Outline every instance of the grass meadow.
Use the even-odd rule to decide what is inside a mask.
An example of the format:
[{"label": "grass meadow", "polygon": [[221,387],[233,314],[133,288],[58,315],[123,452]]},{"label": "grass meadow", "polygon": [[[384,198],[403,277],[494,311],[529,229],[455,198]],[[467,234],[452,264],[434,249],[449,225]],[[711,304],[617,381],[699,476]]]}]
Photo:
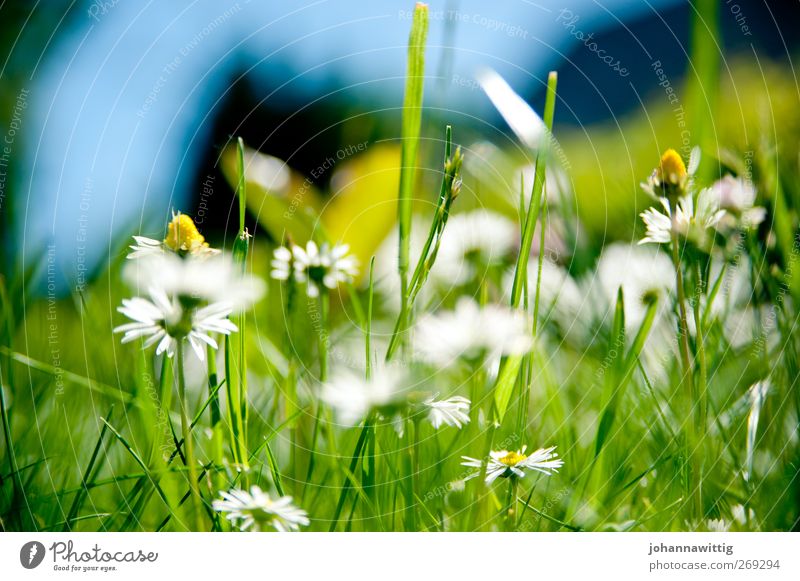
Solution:
[{"label": "grass meadow", "polygon": [[[401,134],[395,149],[350,147],[340,158],[352,184],[330,202],[302,176],[233,138],[219,158],[234,200],[229,232],[202,232],[189,209],[176,208],[156,232],[119,232],[102,271],[61,295],[49,287],[55,274],[46,248],[36,273],[0,276],[0,370],[3,436],[0,451],[0,528],[9,531],[796,531],[800,519],[800,406],[797,313],[800,298],[798,121],[795,86],[767,63],[760,74],[765,84],[743,87],[737,110],[727,99],[710,113],[689,109],[697,142],[684,144],[660,98],[647,119],[633,115],[619,126],[599,126],[586,133],[552,131],[559,114],[558,76],[551,74],[541,103],[526,104],[498,74],[484,70],[478,81],[517,140],[504,150],[483,141],[460,143],[458,124],[443,124],[436,139],[423,138],[428,8],[417,4],[410,27]],[[699,62],[688,89],[727,92],[751,76],[745,64],[728,78]],[[36,274],[46,280],[44,297],[28,282]],[[380,169],[379,156],[396,156],[393,170]],[[710,39],[696,38],[694,57]]]}]

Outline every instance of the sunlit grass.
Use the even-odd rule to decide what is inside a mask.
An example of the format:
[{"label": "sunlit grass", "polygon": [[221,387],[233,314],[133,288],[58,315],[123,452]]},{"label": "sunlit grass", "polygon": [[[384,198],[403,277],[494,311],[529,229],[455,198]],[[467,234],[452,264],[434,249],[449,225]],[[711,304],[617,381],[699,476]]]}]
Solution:
[{"label": "sunlit grass", "polygon": [[[524,143],[536,170],[528,184],[505,154],[497,167],[511,167],[507,182],[522,185],[511,197],[517,219],[462,207],[466,190],[477,191],[476,160],[458,143],[458,127],[444,126],[442,148],[424,160],[419,149],[427,10],[418,6],[409,41],[409,66],[403,113],[397,232],[359,266],[342,240],[329,238],[321,205],[310,201],[296,217],[279,197],[257,192],[288,218],[283,228],[273,213],[255,216],[264,229],[252,240],[244,225],[252,202],[245,144],[239,139],[228,175],[240,205],[233,246],[221,251],[235,267],[224,297],[179,292],[180,320],[164,317],[155,325],[176,338],[172,358],[139,340],[123,344],[114,332],[131,315],[116,310],[125,298],[146,296],[150,289],[131,283],[125,252],[81,294],[41,301],[23,295],[1,278],[0,405],[5,446],[0,461],[0,523],[5,530],[290,530],[350,531],[445,530],[788,530],[798,527],[798,387],[797,161],[774,163],[785,142],[743,143],[734,136],[718,151],[705,144],[702,154],[722,163],[719,172],[694,176],[691,161],[653,148],[675,135],[647,135],[641,122],[629,121],[633,160],[628,168],[607,158],[621,153],[600,135],[598,158],[619,179],[617,202],[631,212],[617,219],[637,234],[590,244],[559,231],[561,254],[553,256],[549,233],[576,218],[550,175],[575,178],[578,200],[607,198],[588,188],[609,183],[582,152],[565,163],[556,150],[572,151],[577,139],[552,134],[558,99],[555,73],[547,81],[540,143]],[[227,311],[198,356],[186,327],[203,307],[231,299],[250,277],[268,282],[266,296],[246,311]],[[213,260],[202,236],[190,230],[192,245],[173,231],[152,243],[183,266]],[[424,163],[436,169],[440,181],[431,190],[415,169]],[[413,218],[415,197],[431,203]],[[790,129],[799,117],[780,108]],[[641,222],[632,209],[652,206]],[[488,189],[485,199],[507,195]]]}]

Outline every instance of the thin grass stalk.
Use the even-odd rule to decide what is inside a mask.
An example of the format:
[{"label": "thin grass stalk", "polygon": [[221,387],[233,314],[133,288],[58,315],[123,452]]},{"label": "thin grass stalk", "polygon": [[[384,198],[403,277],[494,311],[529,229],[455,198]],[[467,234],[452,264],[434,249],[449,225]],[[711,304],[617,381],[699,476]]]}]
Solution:
[{"label": "thin grass stalk", "polygon": [[[543,203],[541,212],[539,249],[537,267],[537,275],[534,296],[532,323],[532,335],[535,341],[538,334],[538,323],[540,303],[541,281],[543,269],[545,242],[545,234],[547,222],[547,201],[546,190],[543,194]],[[521,376],[521,384],[522,398],[520,414],[521,421],[518,429],[520,437],[524,436],[525,427],[528,422],[528,416],[531,396],[533,375],[533,361],[535,352],[535,348],[525,355],[523,362],[523,368],[524,372]],[[523,291],[525,299],[525,309],[527,312],[527,289],[528,283],[526,275],[523,286]]]},{"label": "thin grass stalk", "polygon": [[[679,316],[679,343],[683,367],[679,383],[679,393],[688,392],[688,408],[686,417],[687,433],[686,449],[688,458],[688,475],[687,482],[689,495],[691,499],[689,503],[693,517],[699,521],[703,516],[700,475],[701,471],[699,454],[697,449],[698,441],[697,413],[693,410],[699,403],[695,385],[689,343],[688,322],[684,284],[679,248],[679,239],[675,222],[676,218],[676,209],[674,201],[670,201],[672,226],[671,231],[672,245],[672,258],[676,276],[676,287]],[[688,391],[683,387],[688,385]]]},{"label": "thin grass stalk", "polygon": [[419,422],[410,415],[406,419],[406,431],[409,432],[412,442],[407,462],[408,470],[406,473],[406,531],[417,531],[416,509],[416,499],[419,488],[418,478],[419,462]]},{"label": "thin grass stalk", "polygon": [[424,285],[431,268],[435,262],[442,236],[448,220],[451,206],[458,193],[458,178],[463,158],[459,149],[451,157],[452,145],[452,127],[446,125],[444,169],[441,185],[433,220],[415,268],[408,285],[407,300],[407,308],[400,313],[396,321],[386,354],[386,362],[391,359],[402,339],[402,329],[410,327],[415,302],[418,294]]},{"label": "thin grass stalk", "polygon": [[319,302],[321,322],[321,328],[318,334],[319,362],[320,368],[320,375],[319,380],[323,384],[328,378],[330,331],[330,294],[324,286],[319,295]]},{"label": "thin grass stalk", "polygon": [[546,190],[542,198],[542,205],[540,223],[540,232],[539,249],[537,267],[537,275],[534,299],[533,314],[533,320],[532,333],[535,338],[538,331],[538,322],[540,302],[541,280],[543,268],[545,244],[545,232],[547,225],[547,216],[548,214]]},{"label": "thin grass stalk", "polygon": [[671,234],[672,240],[672,259],[676,275],[676,287],[679,316],[679,342],[683,371],[680,384],[688,382],[691,399],[694,401],[693,375],[691,357],[690,352],[685,293],[679,249],[679,239],[676,228],[675,219],[676,208],[670,201],[673,226]]},{"label": "thin grass stalk", "polygon": [[[523,291],[527,292],[527,271],[535,228],[540,214],[545,183],[547,159],[549,155],[557,92],[557,72],[551,71],[548,77],[544,114],[545,129],[535,163],[535,172],[530,203],[522,231],[520,249],[515,267],[511,298],[511,308],[519,308],[523,297]],[[519,385],[517,393],[521,394],[522,405],[527,405],[529,387],[526,382],[518,382],[519,370],[523,368],[527,370],[530,366],[530,355],[526,354],[525,359],[503,358],[497,380],[493,388],[492,399],[496,403],[497,421],[502,421],[506,411],[507,404],[515,387]],[[521,411],[518,417],[521,419],[526,411]],[[510,367],[506,370],[507,365],[513,365],[516,369]],[[509,377],[508,372],[513,372],[513,377]],[[522,365],[523,361],[527,361],[526,365]]]},{"label": "thin grass stalk", "polygon": [[507,494],[505,506],[505,513],[503,516],[505,531],[511,532],[516,528],[515,517],[516,512],[515,510],[519,480],[516,476],[512,476],[507,479],[508,481]]},{"label": "thin grass stalk", "polygon": [[113,411],[114,405],[112,404],[106,416],[97,441],[89,461],[82,477],[81,484],[76,493],[64,524],[63,532],[72,532],[72,523],[78,520],[77,516],[81,506],[83,499],[89,488],[96,461],[98,457]]},{"label": "thin grass stalk", "polygon": [[[317,332],[319,365],[319,382],[323,383],[327,381],[328,377],[329,341],[330,341],[329,334],[330,325],[329,318],[329,305],[330,299],[329,292],[326,287],[321,286],[318,299],[318,304],[320,311],[320,327]],[[315,466],[316,447],[319,435],[323,411],[322,403],[318,401],[316,407],[314,416],[314,423],[309,450],[309,461],[306,476],[306,483],[310,482]]]},{"label": "thin grass stalk", "polygon": [[[235,456],[243,471],[245,483],[248,481],[249,457],[247,450],[248,401],[247,392],[247,362],[246,355],[247,337],[245,312],[235,314],[232,319],[239,331],[235,340],[236,350],[232,349],[233,340],[226,338],[226,385],[233,398],[229,400],[235,428],[234,445],[237,449]],[[237,196],[239,203],[239,231],[233,243],[233,260],[241,266],[242,273],[246,272],[250,236],[245,226],[246,196],[246,175],[244,161],[244,143],[240,136],[237,141],[237,159],[238,169]],[[236,369],[232,369],[231,360],[235,355]]]},{"label": "thin grass stalk", "polygon": [[401,134],[401,169],[398,201],[399,253],[398,267],[401,285],[401,308],[399,333],[404,333],[407,327],[409,290],[408,277],[410,246],[413,189],[421,127],[424,80],[424,54],[428,28],[428,6],[418,2],[415,7],[408,45],[408,56],[405,91],[403,106]]},{"label": "thin grass stalk", "polygon": [[536,158],[534,181],[531,199],[522,234],[521,246],[515,270],[512,291],[511,304],[512,308],[518,308],[520,304],[524,279],[526,272],[536,225],[540,212],[542,193],[544,188],[546,165],[552,133],[557,85],[557,72],[550,72],[548,78],[544,114],[544,121],[546,130],[543,134],[541,146]]},{"label": "thin grass stalk", "polygon": [[702,440],[705,434],[705,430],[707,414],[707,367],[705,341],[705,328],[701,311],[701,304],[700,299],[703,294],[704,284],[700,264],[696,261],[695,266],[696,275],[697,279],[696,284],[696,294],[693,308],[696,330],[696,341],[697,359],[699,370],[699,375],[697,383],[697,388],[698,399],[697,406],[698,416],[696,421],[699,432],[699,436]]},{"label": "thin grass stalk", "polygon": [[[207,348],[207,360],[210,420],[212,461],[217,466],[222,466],[223,462],[223,432],[217,370],[216,359],[216,351],[209,345]],[[214,485],[217,490],[224,488],[224,479],[221,473],[217,473],[214,481]]]},{"label": "thin grass stalk", "polygon": [[115,437],[123,446],[142,470],[144,475],[133,488],[120,509],[116,510],[113,514],[129,513],[129,508],[132,498],[141,491],[141,487],[147,482],[152,483],[154,488],[163,502],[170,512],[171,517],[172,511],[170,507],[169,499],[159,484],[158,479],[154,478],[153,473],[135,450],[134,451],[129,442],[123,437],[117,429],[103,418],[100,418]]},{"label": "thin grass stalk", "polygon": [[8,459],[10,474],[12,475],[13,493],[13,504],[16,505],[22,497],[22,493],[23,489],[16,460],[14,444],[12,439],[10,419],[5,399],[5,387],[3,384],[3,371],[0,366],[0,414],[2,417],[3,431],[6,444],[6,454]]},{"label": "thin grass stalk", "polygon": [[227,405],[226,410],[228,418],[227,419],[231,441],[231,449],[235,465],[241,470],[245,465],[245,460],[241,456],[241,444],[240,446],[241,433],[238,410],[240,409],[239,394],[236,388],[236,382],[234,374],[233,348],[230,336],[226,336],[224,344],[224,359],[226,380],[225,384]]},{"label": "thin grass stalk", "polygon": [[180,411],[181,411],[181,428],[188,471],[189,486],[192,494],[193,510],[196,531],[204,530],[201,518],[202,500],[198,486],[197,470],[194,449],[194,444],[189,427],[188,404],[186,394],[186,388],[184,364],[184,340],[177,341],[176,354],[176,365]]},{"label": "thin grass stalk", "polygon": [[365,376],[367,380],[371,379],[372,364],[371,343],[374,291],[374,273],[375,257],[373,256],[370,261],[368,293],[368,301],[365,332]]},{"label": "thin grass stalk", "polygon": [[[688,99],[692,133],[696,141],[704,151],[717,151],[718,147],[715,138],[718,132],[715,126],[714,116],[718,110],[720,78],[720,60],[721,56],[719,40],[719,2],[715,0],[696,0],[692,3],[691,14],[690,60],[691,71],[689,75]],[[699,175],[704,181],[713,174],[713,168],[709,165],[701,164]]]},{"label": "thin grass stalk", "polygon": [[11,302],[6,284],[6,280],[4,276],[0,274],[0,305],[2,305],[2,314],[3,330],[5,334],[5,340],[4,342],[8,349],[6,352],[6,363],[5,370],[7,379],[9,385],[15,385],[14,376],[14,371],[12,363],[12,358],[15,324],[15,320]]},{"label": "thin grass stalk", "polygon": [[[367,438],[369,434],[369,430],[370,420],[368,419],[362,428],[360,433],[353,453],[351,457],[349,468],[350,473],[354,474],[362,455]],[[335,531],[338,524],[341,513],[345,505],[348,493],[351,487],[351,482],[349,478],[345,478],[331,523],[329,527],[329,532]]]},{"label": "thin grass stalk", "polygon": [[707,299],[704,312],[702,318],[702,323],[704,328],[707,326],[708,320],[712,313],[712,307],[727,273],[728,266],[728,262],[723,262],[719,275],[712,286]]}]

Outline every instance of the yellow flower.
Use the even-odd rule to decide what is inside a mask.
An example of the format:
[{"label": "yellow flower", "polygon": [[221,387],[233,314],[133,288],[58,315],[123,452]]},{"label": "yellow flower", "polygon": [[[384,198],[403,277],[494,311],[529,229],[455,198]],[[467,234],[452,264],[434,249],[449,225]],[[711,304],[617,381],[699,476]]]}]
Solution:
[{"label": "yellow flower", "polygon": [[173,219],[168,225],[168,232],[164,242],[165,245],[174,251],[180,253],[194,253],[202,251],[208,248],[208,244],[205,241],[204,237],[200,234],[191,218],[184,214],[178,213],[173,215]]},{"label": "yellow flower", "polygon": [[662,155],[657,172],[657,177],[660,182],[665,185],[669,185],[678,186],[682,184],[687,175],[686,167],[680,155],[673,149],[669,149]]},{"label": "yellow flower", "polygon": [[509,451],[504,455],[497,458],[497,461],[501,463],[506,466],[515,466],[521,462],[527,459],[527,456],[518,452],[513,451]]}]

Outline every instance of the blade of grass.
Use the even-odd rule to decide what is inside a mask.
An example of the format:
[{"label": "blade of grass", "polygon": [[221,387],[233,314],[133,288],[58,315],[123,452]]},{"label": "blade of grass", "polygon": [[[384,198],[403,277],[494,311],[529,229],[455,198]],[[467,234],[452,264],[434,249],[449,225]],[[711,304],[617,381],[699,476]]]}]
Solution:
[{"label": "blade of grass", "polygon": [[526,274],[536,224],[539,216],[545,180],[546,163],[548,159],[553,125],[557,83],[557,75],[554,71],[549,73],[548,78],[544,114],[544,119],[546,130],[543,135],[541,146],[536,156],[534,181],[530,203],[522,234],[521,246],[515,270],[511,301],[511,306],[515,308],[519,307],[522,295],[523,282]]},{"label": "blade of grass", "polygon": [[264,442],[264,447],[267,457],[270,470],[273,478],[273,483],[279,496],[284,496],[281,477],[277,462],[271,449],[268,442]]},{"label": "blade of grass", "polygon": [[[369,431],[368,423],[365,423],[361,430],[353,453],[351,458],[349,470],[350,475],[354,474],[363,451]],[[350,478],[346,478],[343,484],[333,517],[332,516],[329,532],[335,531],[337,525],[342,511],[344,508],[349,490],[351,486],[351,482]]]},{"label": "blade of grass", "polygon": [[113,403],[106,416],[97,441],[89,461],[83,475],[81,487],[76,494],[67,516],[67,518],[64,523],[64,532],[71,531],[71,523],[75,521],[78,512],[84,496],[88,492],[89,486],[93,480],[92,476],[94,469],[95,463],[99,454],[114,408]]},{"label": "blade of grass", "polygon": [[32,369],[45,373],[53,377],[60,377],[64,380],[83,387],[102,395],[117,400],[126,405],[143,406],[142,402],[137,400],[129,393],[122,391],[118,388],[102,383],[67,370],[59,369],[46,363],[39,361],[17,352],[12,351],[4,346],[0,346],[0,352],[9,355],[14,361]]},{"label": "blade of grass", "polygon": [[551,516],[544,512],[529,504],[528,500],[518,496],[517,501],[523,504],[526,509],[530,510],[539,516],[562,527],[572,531],[579,532],[583,530],[581,527],[574,525],[568,523]]},{"label": "blade of grass", "polygon": [[622,287],[619,286],[612,329],[606,358],[603,363],[608,370],[605,374],[605,401],[595,440],[595,458],[600,454],[607,437],[616,414],[616,406],[619,399],[614,396],[618,393],[619,380],[622,376],[620,363],[625,344],[624,295]]},{"label": "blade of grass", "polygon": [[421,128],[423,92],[424,84],[425,49],[428,27],[428,6],[418,2],[415,7],[408,45],[408,58],[401,130],[401,168],[398,200],[399,252],[398,267],[401,284],[401,293],[400,334],[405,331],[407,322],[409,290],[408,281],[413,190]]},{"label": "blade of grass", "polygon": [[108,422],[103,418],[100,419],[105,425],[128,452],[137,464],[142,468],[147,480],[151,481],[167,509],[171,512],[170,504],[167,497],[147,466],[136,452],[130,445],[126,439]]},{"label": "blade of grass", "polygon": [[[12,478],[13,489],[12,500],[12,505],[16,506],[21,502],[23,495],[23,489],[22,484],[19,478],[19,470],[16,461],[16,454],[14,444],[11,433],[11,425],[5,398],[5,387],[3,381],[3,376],[2,369],[0,366],[0,414],[2,418],[3,432],[6,445],[6,453],[9,465],[9,471]],[[19,524],[21,529],[21,522]]]}]

